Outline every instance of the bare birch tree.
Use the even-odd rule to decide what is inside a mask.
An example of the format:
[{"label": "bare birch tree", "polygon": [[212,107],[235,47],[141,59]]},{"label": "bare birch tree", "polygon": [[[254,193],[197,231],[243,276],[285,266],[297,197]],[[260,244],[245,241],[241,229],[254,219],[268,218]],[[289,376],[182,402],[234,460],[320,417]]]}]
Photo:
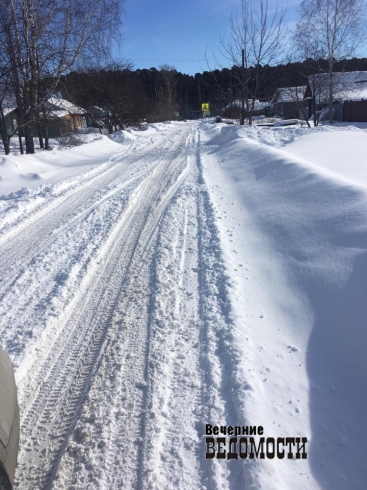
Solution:
[{"label": "bare birch tree", "polygon": [[329,110],[329,122],[333,122],[333,103],[336,86],[334,72],[335,65],[338,61],[352,57],[358,47],[362,46],[366,41],[367,26],[366,21],[366,0],[302,0],[299,11],[299,17],[294,38],[297,46],[299,55],[314,62],[325,59],[328,66],[327,75],[324,79],[327,87],[327,98]]},{"label": "bare birch tree", "polygon": [[7,99],[9,95],[10,91],[10,73],[11,69],[10,65],[9,60],[5,53],[0,50],[0,134],[2,142],[4,147],[4,151],[6,155],[10,153],[10,149],[9,142],[10,139],[7,130],[5,115],[5,105],[4,103]]},{"label": "bare birch tree", "polygon": [[268,0],[260,0],[255,4],[249,0],[242,0],[240,13],[232,16],[230,22],[230,39],[226,42],[222,40],[222,53],[234,66],[241,67],[237,71],[238,81],[242,88],[242,97],[246,106],[246,110],[249,115],[249,124],[252,124],[252,116],[255,105],[255,100],[261,96],[261,85],[266,72],[266,68],[277,61],[282,53],[286,34],[286,28],[284,20],[286,10],[278,4],[270,10]]},{"label": "bare birch tree", "polygon": [[169,120],[173,117],[173,111],[175,104],[177,100],[177,83],[176,76],[177,72],[175,68],[171,66],[165,64],[165,65],[160,66],[159,79],[159,84],[158,93],[159,99],[163,104],[164,117]]},{"label": "bare birch tree", "polygon": [[33,136],[32,132],[44,104],[56,88],[61,76],[73,67],[83,56],[93,60],[108,55],[112,40],[119,31],[121,20],[121,10],[124,4],[123,0],[95,0],[89,3],[82,0],[0,0],[0,48],[8,57],[12,68],[11,72],[13,89],[17,100],[18,116],[18,125],[24,132],[27,153],[34,153]]}]

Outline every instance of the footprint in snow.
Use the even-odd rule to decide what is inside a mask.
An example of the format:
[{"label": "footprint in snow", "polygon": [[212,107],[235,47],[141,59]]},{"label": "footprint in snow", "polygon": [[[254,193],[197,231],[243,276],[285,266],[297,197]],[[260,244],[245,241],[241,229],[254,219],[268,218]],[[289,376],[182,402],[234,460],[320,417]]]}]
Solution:
[{"label": "footprint in snow", "polygon": [[298,352],[299,350],[298,348],[290,345],[288,345],[287,348],[289,351],[290,352]]}]

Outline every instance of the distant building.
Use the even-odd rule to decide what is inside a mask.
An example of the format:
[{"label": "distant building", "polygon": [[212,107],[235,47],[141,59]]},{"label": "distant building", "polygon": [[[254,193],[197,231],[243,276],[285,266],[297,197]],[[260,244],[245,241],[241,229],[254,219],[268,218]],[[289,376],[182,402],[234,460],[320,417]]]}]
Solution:
[{"label": "distant building", "polygon": [[[334,120],[338,121],[361,122],[367,122],[367,71],[356,71],[354,72],[334,72],[332,76],[333,105],[334,113]],[[320,109],[328,107],[329,95],[330,77],[328,73],[323,73],[309,76],[309,84],[312,95],[315,99],[316,103]]]},{"label": "distant building", "polygon": [[[229,104],[222,110],[222,114],[227,117],[236,118],[240,118],[242,105],[242,100],[234,100]],[[269,104],[268,102],[263,102],[255,99],[254,105],[254,109],[252,113],[252,116],[264,115],[266,108]],[[246,119],[249,115],[249,112],[246,107],[246,100],[245,103],[245,115]]]},{"label": "distant building", "polygon": [[296,119],[305,120],[309,118],[311,110],[310,109],[311,93],[308,85],[303,86],[278,88],[275,93],[270,103],[273,108],[273,115],[276,117],[280,117],[284,119]]},{"label": "distant building", "polygon": [[56,137],[77,129],[87,127],[87,111],[64,99],[56,97],[52,97],[45,103],[47,121],[49,125],[48,129],[49,137]]},{"label": "distant building", "polygon": [[[83,128],[87,127],[87,114],[85,110],[64,99],[52,97],[45,104],[45,113],[47,120],[48,131],[49,137],[57,137],[79,128]],[[17,127],[17,108],[15,98],[8,97],[2,104],[6,127],[8,134],[13,134]],[[33,135],[37,137],[39,127],[35,122],[31,124]],[[43,118],[43,114],[41,114],[41,119]]]},{"label": "distant building", "polygon": [[6,97],[2,102],[2,108],[4,116],[6,128],[8,134],[12,134],[16,130],[17,126],[17,108],[16,103],[14,98],[10,96],[6,96]]}]

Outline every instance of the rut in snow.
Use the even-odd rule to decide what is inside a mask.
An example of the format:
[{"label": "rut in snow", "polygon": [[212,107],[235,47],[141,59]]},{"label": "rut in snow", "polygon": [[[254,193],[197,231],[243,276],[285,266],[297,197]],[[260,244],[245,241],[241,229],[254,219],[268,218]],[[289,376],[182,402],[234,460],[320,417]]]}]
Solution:
[{"label": "rut in snow", "polygon": [[170,129],[150,146],[131,147],[79,182],[71,178],[62,191],[56,184],[52,198],[42,200],[36,193],[37,204],[16,208],[11,225],[4,228],[0,246],[3,252],[0,266],[2,309],[3,314],[0,329],[2,340],[16,362],[21,412],[21,447],[16,478],[16,489],[117,488],[212,488],[220,482],[222,488],[233,488],[244,466],[240,463],[234,468],[205,461],[204,423],[226,424],[243,423],[241,416],[237,421],[227,420],[228,409],[236,404],[236,383],[227,372],[234,358],[225,348],[231,334],[231,314],[225,291],[226,280],[212,210],[201,174],[199,132],[188,125]]}]

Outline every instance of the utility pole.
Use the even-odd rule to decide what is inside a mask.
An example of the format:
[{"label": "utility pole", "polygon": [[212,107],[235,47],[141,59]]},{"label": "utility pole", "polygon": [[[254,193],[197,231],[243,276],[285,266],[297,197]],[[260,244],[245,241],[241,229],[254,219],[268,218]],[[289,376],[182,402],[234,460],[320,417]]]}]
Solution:
[{"label": "utility pole", "polygon": [[241,118],[240,125],[244,125],[245,114],[244,103],[244,84],[245,80],[244,73],[244,49],[242,49],[242,78],[243,78],[242,82],[241,101]]}]

